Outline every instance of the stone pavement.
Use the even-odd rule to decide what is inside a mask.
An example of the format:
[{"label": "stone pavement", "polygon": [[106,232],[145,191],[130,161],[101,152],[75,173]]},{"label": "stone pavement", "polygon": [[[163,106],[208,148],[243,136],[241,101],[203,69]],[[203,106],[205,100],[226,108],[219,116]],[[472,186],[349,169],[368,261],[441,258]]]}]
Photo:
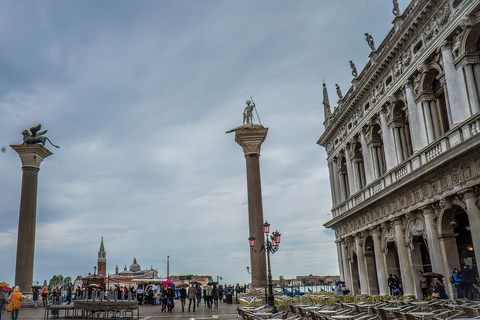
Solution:
[{"label": "stone pavement", "polygon": [[[166,319],[187,320],[226,319],[231,320],[238,319],[236,310],[237,306],[236,304],[219,303],[219,309],[210,309],[204,306],[203,303],[196,309],[196,312],[188,312],[187,308],[185,312],[181,311],[180,303],[176,301],[175,307],[172,313],[165,312],[161,312],[160,306],[140,306],[140,315],[139,319],[145,320],[150,319]],[[43,319],[45,310],[42,306],[37,309],[29,308],[22,308],[19,312],[18,320],[34,320]],[[2,320],[11,320],[11,314],[7,312],[2,314]],[[65,319],[63,316],[65,312],[61,311],[61,315],[60,319]],[[57,320],[50,315],[49,314],[49,319]],[[133,319],[137,319],[135,314]]]}]

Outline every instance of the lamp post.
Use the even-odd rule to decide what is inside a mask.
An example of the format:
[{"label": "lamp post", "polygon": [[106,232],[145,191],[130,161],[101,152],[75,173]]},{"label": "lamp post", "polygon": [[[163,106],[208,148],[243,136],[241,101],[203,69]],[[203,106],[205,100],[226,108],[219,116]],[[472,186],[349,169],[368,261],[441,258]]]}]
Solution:
[{"label": "lamp post", "polygon": [[267,266],[268,288],[268,306],[273,308],[273,313],[277,313],[276,307],[274,302],[273,287],[270,260],[270,253],[273,254],[277,251],[280,243],[280,238],[281,234],[277,231],[273,232],[270,236],[270,225],[266,220],[263,225],[263,230],[265,234],[265,242],[262,243],[260,250],[255,250],[255,237],[251,236],[248,238],[249,242],[252,252],[258,254],[262,252],[263,250],[266,251],[267,257]]}]

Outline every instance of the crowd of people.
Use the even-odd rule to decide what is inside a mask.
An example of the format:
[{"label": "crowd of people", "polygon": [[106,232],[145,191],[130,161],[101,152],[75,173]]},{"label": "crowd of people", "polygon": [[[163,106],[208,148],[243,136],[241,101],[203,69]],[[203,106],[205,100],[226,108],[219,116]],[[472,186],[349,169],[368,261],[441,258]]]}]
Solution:
[{"label": "crowd of people", "polygon": [[[34,309],[38,308],[38,300],[41,299],[43,307],[50,305],[61,305],[66,302],[68,304],[77,299],[100,299],[100,293],[102,293],[119,300],[136,299],[139,305],[143,305],[160,306],[161,312],[173,312],[177,299],[180,303],[181,311],[195,312],[198,307],[202,304],[208,308],[218,309],[220,303],[226,296],[244,292],[245,288],[238,285],[236,287],[211,283],[203,286],[200,284],[181,285],[177,288],[173,283],[164,285],[150,284],[145,286],[141,284],[137,286],[121,287],[116,285],[105,293],[95,286],[79,287],[75,290],[68,286],[64,291],[60,286],[55,287],[49,291],[46,286],[42,288],[33,288],[32,300],[34,304]],[[7,290],[0,290],[0,320],[4,311],[11,311],[12,320],[17,320],[22,298],[18,285],[13,291]],[[93,294],[96,291],[98,295]]]}]

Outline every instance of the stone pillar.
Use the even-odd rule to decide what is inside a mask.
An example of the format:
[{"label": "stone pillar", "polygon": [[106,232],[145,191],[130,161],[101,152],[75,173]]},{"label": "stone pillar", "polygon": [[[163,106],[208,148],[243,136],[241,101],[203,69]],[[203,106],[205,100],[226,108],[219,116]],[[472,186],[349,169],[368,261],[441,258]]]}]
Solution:
[{"label": "stone pillar", "polygon": [[27,294],[31,294],[31,289],[33,278],[36,219],[37,195],[38,173],[40,169],[40,165],[44,158],[48,157],[52,154],[48,149],[43,146],[38,144],[32,145],[10,145],[18,153],[22,163],[22,169],[23,173],[19,217],[16,264],[15,270],[15,285],[20,287],[21,292]]},{"label": "stone pillar", "polygon": [[432,207],[427,206],[422,208],[421,207],[425,220],[425,226],[428,243],[429,253],[431,261],[432,267],[432,271],[444,274],[448,274],[448,272],[446,273],[443,267],[443,261],[442,257],[440,248],[440,244],[438,238],[438,234],[435,222],[435,213]]},{"label": "stone pillar", "polygon": [[347,173],[349,185],[350,194],[353,194],[357,192],[357,187],[356,180],[357,180],[353,166],[352,155],[351,151],[352,149],[351,144],[347,144],[345,148],[345,155],[346,161]]},{"label": "stone pillar", "polygon": [[[235,129],[235,140],[243,149],[246,160],[247,183],[248,201],[249,231],[251,236],[256,238],[255,250],[260,250],[261,246],[264,241],[263,222],[264,224],[261,186],[260,165],[259,161],[261,145],[265,139],[269,128],[265,128],[261,125],[256,124],[241,126]],[[266,257],[264,252],[257,254],[250,252],[251,270],[251,280],[253,288],[266,287],[267,283]]]},{"label": "stone pillar", "polygon": [[453,124],[458,123],[468,118],[469,114],[469,106],[461,90],[460,86],[463,81],[460,81],[457,71],[454,64],[454,59],[452,51],[452,43],[448,41],[441,47],[442,53],[442,57],[444,68],[446,83],[448,94],[449,103],[452,119]]},{"label": "stone pillar", "polygon": [[365,256],[362,244],[362,238],[363,238],[361,234],[356,234],[355,237],[355,241],[357,257],[357,261],[359,270],[359,277],[361,294],[369,294],[368,282],[366,266],[365,261]]},{"label": "stone pillar", "polygon": [[343,263],[342,250],[341,245],[342,247],[340,238],[335,241],[337,249],[337,254],[339,265],[339,272],[341,280],[344,280],[345,278],[345,274],[343,268],[344,268]]},{"label": "stone pillar", "polygon": [[372,228],[371,231],[374,244],[375,260],[377,272],[377,276],[379,289],[379,295],[385,295],[389,294],[389,290],[387,278],[387,268],[385,264],[384,254],[382,249],[381,242],[380,228]]},{"label": "stone pillar", "polygon": [[395,145],[393,135],[388,125],[387,112],[389,111],[385,108],[382,108],[380,115],[381,127],[383,139],[383,143],[385,155],[386,169],[387,171],[394,167],[394,166],[398,164],[397,160],[395,157]]},{"label": "stone pillar", "polygon": [[405,241],[405,236],[403,228],[403,223],[402,219],[395,219],[394,222],[395,231],[398,256],[401,274],[401,278],[403,285],[403,290],[405,295],[415,295],[415,290],[413,280],[414,275],[412,274],[410,265],[409,260],[408,253]]},{"label": "stone pillar", "polygon": [[475,82],[474,65],[472,64],[468,64],[464,66],[464,70],[465,74],[467,87],[468,91],[469,99],[471,106],[472,114],[475,114],[480,111],[480,103],[478,95],[477,88]]},{"label": "stone pillar", "polygon": [[349,261],[347,250],[348,245],[346,239],[344,239],[341,246],[342,252],[343,266],[343,270],[345,278],[340,280],[342,280],[348,284],[346,285],[353,289],[353,284],[351,274],[351,265]]},{"label": "stone pillar", "polygon": [[360,142],[362,147],[362,151],[364,160],[365,173],[366,179],[366,183],[367,185],[375,179],[373,171],[373,167],[371,151],[369,147],[368,146],[366,138],[366,132],[367,128],[363,128],[360,133]]},{"label": "stone pillar", "polygon": [[407,101],[409,119],[410,123],[411,137],[415,137],[412,139],[413,151],[415,152],[419,150],[428,145],[428,141],[426,133],[425,126],[423,118],[423,114],[415,101],[415,96],[413,88],[413,84],[411,80],[406,82],[405,90]]},{"label": "stone pillar", "polygon": [[469,188],[460,193],[463,197],[466,207],[468,217],[470,224],[470,231],[476,259],[478,265],[480,261],[480,223],[477,223],[480,217],[480,209],[478,206],[478,194],[474,190]]}]

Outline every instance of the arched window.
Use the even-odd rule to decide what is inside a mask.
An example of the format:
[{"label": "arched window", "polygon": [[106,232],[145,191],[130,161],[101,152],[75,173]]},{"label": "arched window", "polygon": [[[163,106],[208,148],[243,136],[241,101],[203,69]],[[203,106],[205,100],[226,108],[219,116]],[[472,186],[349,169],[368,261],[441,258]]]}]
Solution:
[{"label": "arched window", "polygon": [[439,74],[438,70],[434,69],[430,69],[425,75],[423,83],[422,100],[423,111],[425,119],[427,131],[427,136],[430,143],[437,139],[450,129],[448,119],[448,115],[444,89],[442,83],[436,78]]},{"label": "arched window", "polygon": [[386,169],[384,150],[383,145],[383,141],[381,133],[382,133],[380,125],[377,123],[372,126],[370,134],[370,139],[369,143],[371,148],[372,162],[375,175],[375,178],[379,178],[385,173]]},{"label": "arched window", "polygon": [[410,155],[412,155],[413,151],[410,133],[408,117],[406,111],[406,104],[402,101],[397,101],[394,107],[393,123],[393,127],[395,146],[398,164],[408,159]]},{"label": "arched window", "polygon": [[346,159],[344,156],[340,158],[339,164],[339,171],[340,185],[341,191],[342,201],[344,201],[348,198],[350,194],[349,185],[348,173],[347,170]]},{"label": "arched window", "polygon": [[355,174],[356,177],[357,187],[358,190],[362,189],[366,184],[365,174],[364,161],[361,144],[362,143],[358,142],[355,145],[354,150],[354,154],[353,158]]},{"label": "arched window", "polygon": [[[460,63],[464,64],[463,71],[467,87],[467,91],[471,114],[475,114],[480,112],[480,63],[478,62],[480,54],[480,23],[478,23],[469,30],[465,40],[464,55],[463,53]],[[458,36],[457,41],[460,42],[461,36]],[[459,44],[457,47],[461,47]]]}]

